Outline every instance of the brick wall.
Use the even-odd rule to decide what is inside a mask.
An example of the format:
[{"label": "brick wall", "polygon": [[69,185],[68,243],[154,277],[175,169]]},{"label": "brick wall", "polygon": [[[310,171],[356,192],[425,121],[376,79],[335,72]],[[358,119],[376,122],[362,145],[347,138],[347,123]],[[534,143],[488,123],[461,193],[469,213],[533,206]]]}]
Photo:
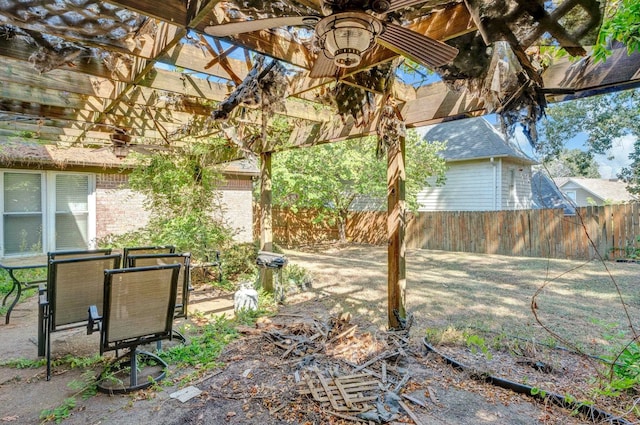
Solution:
[{"label": "brick wall", "polygon": [[[98,239],[102,238],[110,234],[120,234],[141,228],[148,222],[150,213],[143,207],[145,197],[128,189],[128,176],[124,174],[102,174],[96,174],[96,235]],[[252,228],[253,217],[252,204],[252,180],[247,177],[228,177],[225,185],[220,188],[219,196],[215,197],[222,209],[222,220],[235,231],[234,241],[242,242],[251,242],[253,233]]]},{"label": "brick wall", "polygon": [[98,239],[102,238],[110,234],[120,234],[138,229],[145,226],[149,219],[149,212],[144,209],[143,205],[145,197],[128,189],[128,176],[124,174],[96,174],[96,235]]},{"label": "brick wall", "polygon": [[238,242],[253,242],[253,229],[252,231],[253,215],[252,182],[249,178],[233,178],[229,177],[225,185],[221,187],[221,201],[225,223],[235,231],[234,239]]}]

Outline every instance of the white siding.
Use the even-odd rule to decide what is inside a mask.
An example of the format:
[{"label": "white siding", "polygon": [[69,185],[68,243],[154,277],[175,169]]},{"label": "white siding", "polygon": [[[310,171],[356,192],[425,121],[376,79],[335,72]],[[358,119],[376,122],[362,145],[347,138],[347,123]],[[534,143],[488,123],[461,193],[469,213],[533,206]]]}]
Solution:
[{"label": "white siding", "polygon": [[576,197],[575,202],[576,206],[581,207],[592,205],[598,205],[600,206],[604,204],[604,200],[589,192],[583,188],[579,185],[570,181],[561,187],[561,190],[566,193],[568,191],[572,190],[576,192]]},{"label": "white siding", "polygon": [[531,168],[528,164],[527,166],[508,161],[503,161],[502,168],[502,182],[501,189],[502,209],[508,210],[519,209],[530,209],[532,205],[531,178]]},{"label": "white siding", "polygon": [[437,187],[433,186],[423,189],[418,195],[419,211],[484,211],[499,208],[494,199],[494,166],[496,170],[496,178],[500,178],[498,161],[492,163],[488,159],[482,160],[449,163],[446,175],[447,180],[444,186]]}]

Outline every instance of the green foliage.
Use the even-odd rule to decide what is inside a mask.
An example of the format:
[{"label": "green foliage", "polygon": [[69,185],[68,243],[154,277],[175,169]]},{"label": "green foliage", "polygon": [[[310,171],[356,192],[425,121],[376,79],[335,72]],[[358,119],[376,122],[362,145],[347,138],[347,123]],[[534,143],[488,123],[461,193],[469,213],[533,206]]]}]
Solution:
[{"label": "green foliage", "polygon": [[224,278],[231,281],[255,280],[258,273],[258,268],[256,264],[257,255],[259,248],[257,243],[241,243],[233,244],[221,253],[223,273]]},{"label": "green foliage", "polygon": [[308,271],[304,268],[296,264],[289,264],[282,269],[282,276],[283,284],[288,288],[294,287],[303,290],[307,289],[312,283],[312,278]]},{"label": "green foliage", "polygon": [[616,378],[611,380],[611,387],[618,390],[627,390],[637,386],[640,382],[640,346],[635,342],[630,343],[632,344],[627,345],[617,357],[613,359],[615,362],[612,367],[612,371]]},{"label": "green foliage", "polygon": [[546,398],[547,392],[539,388],[535,387],[532,387],[531,390],[531,394],[534,395],[539,395],[542,399]]},{"label": "green foliage", "polygon": [[4,360],[0,362],[0,366],[7,367],[12,367],[18,369],[31,369],[43,367],[46,363],[46,359],[40,359],[36,360],[21,358],[15,359]]},{"label": "green foliage", "polygon": [[275,301],[274,294],[265,291],[259,288],[258,293],[258,307],[256,310],[244,309],[236,313],[235,321],[240,324],[251,326],[255,324],[256,320],[260,317],[271,315],[277,310],[277,302]]},{"label": "green foliage", "polygon": [[[273,204],[294,209],[313,209],[319,212],[319,218],[338,223],[341,230],[341,237],[344,237],[344,225],[349,207],[357,196],[366,196],[386,202],[387,180],[387,165],[385,160],[378,160],[375,155],[376,139],[366,138],[321,145],[306,149],[278,152],[273,158]],[[414,210],[417,206],[417,194],[428,182],[429,177],[436,177],[437,182],[442,182],[445,169],[444,160],[437,155],[444,147],[439,143],[423,143],[415,131],[409,131],[406,137],[406,197],[408,206]]]},{"label": "green foliage", "polygon": [[42,419],[44,423],[48,422],[55,421],[55,423],[61,423],[65,419],[69,417],[71,412],[75,407],[77,402],[75,397],[71,397],[66,399],[62,404],[52,409],[47,409],[43,410],[40,414],[40,419]]},{"label": "green foliage", "polygon": [[[68,383],[68,387],[76,392],[70,397],[66,398],[62,404],[51,409],[41,410],[40,417],[44,423],[54,421],[58,424],[70,416],[72,410],[77,406],[77,397],[80,396],[82,400],[87,400],[97,394],[97,382],[93,370],[87,370],[82,375],[80,380],[74,380]],[[95,364],[97,358],[102,356],[95,356],[87,359],[76,358],[75,367],[88,367]],[[71,356],[66,360],[71,361]]]},{"label": "green foliage", "polygon": [[611,53],[610,46],[612,41],[617,41],[626,45],[629,54],[640,49],[640,3],[636,0],[619,0],[610,2],[609,16],[604,21],[600,31],[597,44],[594,48],[592,55],[596,62],[605,60]]},{"label": "green foliage", "polygon": [[237,337],[237,332],[229,321],[222,316],[218,316],[208,323],[201,327],[195,329],[197,333],[189,339],[189,343],[185,345],[178,345],[167,350],[159,353],[160,357],[169,363],[175,364],[179,367],[189,366],[198,368],[200,372],[210,370],[220,365],[217,360],[225,346]]},{"label": "green foliage", "polygon": [[[584,149],[590,154],[609,154],[614,147],[614,140],[620,137],[630,135],[638,137],[640,133],[640,120],[636,119],[640,111],[640,89],[630,90],[554,104],[548,107],[546,111],[547,119],[540,122],[542,129],[540,138],[536,150],[546,160],[560,156],[567,141],[580,134],[587,134]],[[631,164],[623,169],[619,175],[628,185],[628,190],[633,193],[640,193],[640,141],[635,141],[634,150],[629,156]]]},{"label": "green foliage", "polygon": [[556,157],[549,158],[543,163],[544,167],[552,178],[559,177],[576,177],[597,178],[601,177],[593,152],[586,152],[579,149],[568,149],[564,148]]},{"label": "green foliage", "polygon": [[213,159],[204,145],[193,145],[185,152],[157,153],[150,158],[149,163],[137,167],[130,176],[129,183],[131,188],[146,195],[147,207],[151,212],[149,224],[143,229],[98,241],[100,246],[154,245],[169,244],[175,245],[179,251],[191,252],[193,258],[198,261],[206,261],[213,259],[217,250],[222,250],[231,242],[232,232],[219,217],[221,210],[216,189],[223,181],[221,174],[211,165]]},{"label": "green foliage", "polygon": [[473,353],[481,352],[487,359],[491,359],[492,355],[489,350],[486,341],[481,337],[475,334],[465,334],[467,347],[469,347]]}]

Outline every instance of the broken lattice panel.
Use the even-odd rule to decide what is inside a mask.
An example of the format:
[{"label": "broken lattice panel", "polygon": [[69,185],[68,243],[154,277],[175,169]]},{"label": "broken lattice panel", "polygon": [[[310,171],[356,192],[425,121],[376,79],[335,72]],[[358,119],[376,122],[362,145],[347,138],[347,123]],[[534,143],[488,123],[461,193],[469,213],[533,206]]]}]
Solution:
[{"label": "broken lattice panel", "polygon": [[322,403],[329,403],[333,410],[340,412],[358,412],[366,410],[369,408],[364,402],[376,400],[379,395],[370,395],[370,391],[378,389],[380,383],[370,375],[366,373],[330,378],[324,377],[320,372],[316,372],[316,376],[311,377],[307,375],[301,385],[300,394],[311,395],[315,401]]}]

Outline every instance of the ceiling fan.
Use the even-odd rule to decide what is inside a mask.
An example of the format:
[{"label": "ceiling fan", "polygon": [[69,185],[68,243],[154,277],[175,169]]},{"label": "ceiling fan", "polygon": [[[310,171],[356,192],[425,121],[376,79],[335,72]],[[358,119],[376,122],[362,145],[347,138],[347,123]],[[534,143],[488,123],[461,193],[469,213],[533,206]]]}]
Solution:
[{"label": "ceiling fan", "polygon": [[223,37],[284,26],[314,26],[314,44],[320,51],[309,74],[310,78],[333,77],[338,75],[341,69],[367,66],[363,55],[372,48],[376,43],[396,53],[431,68],[442,66],[452,61],[459,52],[456,48],[401,26],[393,21],[391,13],[425,2],[425,0],[323,0],[322,8],[323,16],[289,16],[260,19],[207,26],[204,32],[215,37]]}]

